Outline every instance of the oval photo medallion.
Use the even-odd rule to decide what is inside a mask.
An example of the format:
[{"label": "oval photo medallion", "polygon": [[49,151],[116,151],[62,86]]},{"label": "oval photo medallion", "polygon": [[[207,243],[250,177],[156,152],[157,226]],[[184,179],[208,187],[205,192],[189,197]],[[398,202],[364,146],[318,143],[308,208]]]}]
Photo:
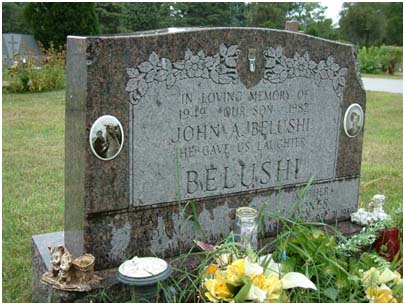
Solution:
[{"label": "oval photo medallion", "polygon": [[102,160],[111,160],[115,158],[120,152],[123,146],[124,141],[124,137],[123,128],[121,124],[118,119],[113,116],[109,115],[105,115],[98,118],[94,123],[91,128],[89,138],[90,145],[91,149],[95,156]]},{"label": "oval photo medallion", "polygon": [[344,130],[347,136],[351,138],[356,137],[360,132],[363,126],[364,120],[364,114],[362,109],[360,105],[356,103],[351,105],[350,105],[346,111],[343,122],[344,126]]}]

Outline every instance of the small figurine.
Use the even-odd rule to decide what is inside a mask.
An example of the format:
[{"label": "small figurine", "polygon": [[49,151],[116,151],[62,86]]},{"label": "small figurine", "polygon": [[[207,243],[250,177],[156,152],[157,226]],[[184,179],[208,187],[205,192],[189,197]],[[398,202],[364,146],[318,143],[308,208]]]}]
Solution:
[{"label": "small figurine", "polygon": [[102,279],[94,274],[95,257],[90,254],[85,254],[73,260],[72,255],[62,245],[57,247],[48,247],[50,254],[51,267],[49,271],[43,274],[41,281],[52,286],[54,288],[69,291],[88,291],[95,287]]},{"label": "small figurine", "polygon": [[51,265],[51,269],[49,272],[49,276],[54,277],[52,278],[57,278],[60,270],[61,259],[64,252],[64,248],[63,246],[59,246],[57,247],[48,247],[50,254]]},{"label": "small figurine", "polygon": [[72,256],[69,252],[65,250],[65,252],[62,257],[61,259],[60,270],[58,280],[59,282],[68,284],[71,282],[72,278],[72,271],[74,270],[71,270],[72,262],[73,261]]},{"label": "small figurine", "polygon": [[390,218],[390,216],[389,215],[385,213],[384,208],[385,200],[385,196],[380,194],[376,194],[378,195],[374,195],[370,203],[369,204],[369,210],[372,210],[372,212],[377,219],[378,220],[389,220]]}]

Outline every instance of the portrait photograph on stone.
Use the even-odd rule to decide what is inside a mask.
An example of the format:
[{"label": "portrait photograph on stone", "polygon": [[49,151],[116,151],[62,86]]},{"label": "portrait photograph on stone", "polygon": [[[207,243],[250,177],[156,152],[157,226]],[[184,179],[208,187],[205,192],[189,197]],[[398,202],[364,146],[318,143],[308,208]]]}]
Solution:
[{"label": "portrait photograph on stone", "polygon": [[119,153],[123,146],[123,129],[121,124],[115,117],[108,115],[104,115],[96,120],[93,125],[90,131],[90,145],[93,152],[97,157],[103,160],[110,160],[116,157]]},{"label": "portrait photograph on stone", "polygon": [[364,120],[364,116],[363,111],[360,105],[356,104],[353,104],[347,109],[344,120],[344,125],[345,133],[350,137],[354,137],[358,135],[363,125]]},{"label": "portrait photograph on stone", "polygon": [[[384,303],[403,303],[403,176],[402,13],[402,2],[336,3],[321,2],[45,2],[3,3],[3,107],[2,302],[67,303]],[[40,49],[31,57],[18,46],[28,37]],[[365,35],[363,19],[367,17],[373,25]]]}]

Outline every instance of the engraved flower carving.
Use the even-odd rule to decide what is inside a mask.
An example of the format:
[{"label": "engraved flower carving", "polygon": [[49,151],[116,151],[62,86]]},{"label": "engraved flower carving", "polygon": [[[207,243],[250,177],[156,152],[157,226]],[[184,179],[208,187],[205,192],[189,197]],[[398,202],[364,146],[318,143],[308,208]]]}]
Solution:
[{"label": "engraved flower carving", "polygon": [[312,72],[315,68],[316,69],[317,65],[314,61],[310,60],[309,55],[306,51],[303,56],[299,56],[298,52],[295,54],[294,59],[294,75],[298,77],[302,77],[311,78]]},{"label": "engraved flower carving", "polygon": [[306,51],[302,57],[297,52],[292,59],[283,55],[283,51],[281,45],[275,49],[271,47],[264,51],[265,63],[264,79],[272,83],[279,83],[294,77],[302,77],[314,79],[316,84],[320,84],[321,80],[331,80],[333,88],[339,98],[342,94],[345,86],[345,77],[347,72],[347,68],[342,68],[334,62],[333,56],[329,56],[326,60],[321,60],[318,64],[311,60],[307,52]]},{"label": "engraved flower carving", "polygon": [[154,52],[151,53],[148,60],[132,68],[127,68],[127,75],[130,76],[125,89],[129,94],[129,99],[132,104],[136,105],[146,93],[151,84],[156,83],[165,82],[167,88],[171,88],[178,80],[189,78],[199,78],[210,79],[216,83],[225,84],[233,82],[234,84],[239,78],[236,68],[237,64],[238,56],[240,52],[237,45],[232,45],[228,47],[222,43],[220,47],[219,53],[212,56],[206,56],[203,50],[194,55],[190,49],[186,49],[184,60],[180,60],[173,63],[168,58],[161,58]]},{"label": "engraved flower carving", "polygon": [[289,76],[289,71],[292,67],[292,63],[291,60],[287,65],[287,58],[283,54],[280,46],[275,49],[274,48],[270,48],[264,51],[264,56],[266,60],[265,67],[264,78],[272,83],[279,83],[285,81]]},{"label": "engraved flower carving", "polygon": [[197,55],[192,55],[192,53],[189,49],[186,51],[185,60],[185,68],[187,72],[187,75],[192,78],[196,77],[197,78],[204,76],[202,75],[205,74],[207,78],[208,76],[208,71],[205,66],[205,55],[203,51],[204,50],[200,50]]}]

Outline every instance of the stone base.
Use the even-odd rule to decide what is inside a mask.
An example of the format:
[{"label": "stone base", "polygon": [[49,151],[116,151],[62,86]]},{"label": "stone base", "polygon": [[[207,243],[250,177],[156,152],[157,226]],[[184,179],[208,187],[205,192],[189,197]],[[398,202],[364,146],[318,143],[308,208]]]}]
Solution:
[{"label": "stone base", "polygon": [[[129,286],[121,283],[116,279],[117,268],[98,271],[94,273],[103,279],[94,289],[88,292],[73,292],[57,290],[41,282],[42,275],[50,269],[50,259],[48,247],[53,246],[64,246],[64,232],[57,232],[40,235],[36,235],[32,237],[31,251],[32,269],[32,302],[45,303],[50,302],[54,303],[65,302],[78,302],[82,303],[97,302],[120,302],[137,301],[134,297],[134,290]],[[337,223],[336,227],[344,236],[351,236],[359,232],[363,228],[348,221]],[[270,237],[261,242],[268,242],[275,238]],[[192,270],[192,262],[189,262]]]}]

